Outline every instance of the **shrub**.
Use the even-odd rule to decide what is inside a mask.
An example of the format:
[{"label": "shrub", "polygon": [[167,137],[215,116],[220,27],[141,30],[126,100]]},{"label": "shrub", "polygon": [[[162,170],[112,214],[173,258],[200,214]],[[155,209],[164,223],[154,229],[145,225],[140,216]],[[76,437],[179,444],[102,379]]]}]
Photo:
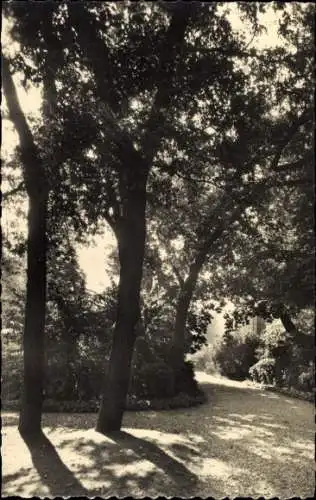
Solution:
[{"label": "shrub", "polygon": [[175,392],[175,377],[172,368],[162,361],[155,361],[157,362],[144,363],[136,369],[133,370],[130,384],[129,393],[135,395],[139,398],[167,398],[173,396]]},{"label": "shrub", "polygon": [[210,345],[204,346],[198,351],[189,357],[192,362],[197,370],[205,371],[206,373],[211,374],[215,373],[216,369],[214,361],[214,357],[215,353],[214,346]]},{"label": "shrub", "polygon": [[273,384],[275,377],[275,368],[276,362],[274,358],[261,358],[258,362],[253,365],[249,370],[249,374],[252,379],[258,383]]},{"label": "shrub", "polygon": [[190,361],[185,361],[180,367],[174,368],[175,384],[175,394],[184,393],[188,395],[193,395],[197,394],[198,390],[198,385],[195,379],[194,370],[194,364]]},{"label": "shrub", "polygon": [[223,340],[214,356],[214,361],[219,370],[220,374],[236,380],[245,380],[248,376],[250,367],[256,362],[256,351],[258,344],[258,340],[252,337],[239,338],[227,333],[223,339]]},{"label": "shrub", "polygon": [[297,388],[302,391],[308,392],[312,392],[315,386],[315,372],[313,363],[310,363],[308,367],[301,366],[301,370],[302,370],[299,376],[298,377]]},{"label": "shrub", "polygon": [[46,378],[45,389],[46,397],[54,400],[63,401],[88,401],[99,397],[103,378],[104,366],[106,362],[106,358],[103,348],[92,342],[85,344],[84,348],[78,343],[74,352],[71,357],[71,363],[67,358],[65,354],[64,344],[60,343],[55,347],[51,347],[48,353],[48,363],[46,369]]}]

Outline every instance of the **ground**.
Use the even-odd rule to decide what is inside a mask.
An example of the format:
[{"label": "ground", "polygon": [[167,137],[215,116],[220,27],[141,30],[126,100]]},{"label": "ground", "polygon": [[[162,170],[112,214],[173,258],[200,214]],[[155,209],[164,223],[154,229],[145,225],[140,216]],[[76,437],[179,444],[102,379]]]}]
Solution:
[{"label": "ground", "polygon": [[221,498],[225,496],[232,498],[239,496],[289,498],[295,496],[305,498],[314,494],[314,409],[312,403],[264,391],[248,382],[236,382],[198,372],[197,377],[208,395],[209,403],[191,409],[155,412],[125,412],[123,431],[110,437],[105,437],[94,431],[96,414],[45,414],[43,418],[45,436],[39,445],[27,446],[17,432],[17,413],[3,412],[2,475],[3,473],[2,497],[17,495],[25,497],[40,496],[111,496],[154,497],[159,495],[185,497],[195,496]]}]

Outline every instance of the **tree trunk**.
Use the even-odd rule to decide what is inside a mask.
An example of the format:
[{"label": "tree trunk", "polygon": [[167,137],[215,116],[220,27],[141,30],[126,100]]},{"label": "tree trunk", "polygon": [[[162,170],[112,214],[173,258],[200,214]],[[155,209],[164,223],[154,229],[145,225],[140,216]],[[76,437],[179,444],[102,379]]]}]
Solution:
[{"label": "tree trunk", "polygon": [[203,264],[204,259],[198,258],[190,267],[189,275],[184,282],[179,294],[176,310],[176,315],[174,328],[170,356],[171,354],[171,363],[175,366],[179,366],[184,362],[185,352],[185,332],[188,313],[199,273]]},{"label": "tree trunk", "polygon": [[64,331],[62,337],[65,344],[66,363],[65,378],[65,394],[68,399],[75,399],[76,395],[76,374],[74,368],[78,353],[77,346],[77,340],[80,333],[80,329],[74,314],[72,314],[70,309],[62,295],[59,291],[55,291],[54,299],[57,305],[58,310],[64,326]]},{"label": "tree trunk", "polygon": [[20,106],[11,74],[9,64],[5,57],[2,57],[3,81],[3,88],[9,110],[10,117],[18,133],[20,142],[24,179],[29,202],[28,221],[27,254],[27,274],[25,320],[23,340],[24,354],[24,375],[22,399],[22,405],[20,413],[19,428],[22,435],[32,435],[41,433],[41,420],[43,393],[44,365],[44,335],[46,291],[46,234],[48,190],[44,168],[30,129]]},{"label": "tree trunk", "polygon": [[137,192],[129,194],[130,199],[127,203],[124,218],[120,223],[118,234],[118,240],[120,267],[120,279],[119,283],[117,316],[110,359],[106,376],[104,383],[100,410],[96,430],[103,434],[120,429],[128,391],[131,369],[131,364],[136,334],[135,329],[140,317],[140,291],[146,231],[145,226],[145,206],[146,202],[145,187]]},{"label": "tree trunk", "polygon": [[44,196],[42,200],[29,200],[30,205],[28,217],[27,270],[27,278],[25,322],[23,341],[24,357],[24,379],[22,397],[22,404],[19,422],[19,429],[22,435],[39,434],[41,430],[41,420],[43,396],[44,366],[44,337],[46,290],[46,220],[47,200]]},{"label": "tree trunk", "polygon": [[284,310],[281,312],[279,317],[286,331],[290,336],[293,342],[295,342],[300,348],[304,349],[308,357],[308,353],[310,352],[311,361],[313,359],[314,335],[308,335],[300,331],[296,325],[294,324],[288,311]]},{"label": "tree trunk", "polygon": [[279,316],[284,328],[285,328],[286,332],[290,334],[291,336],[295,336],[298,334],[298,330],[297,328],[293,322],[288,312],[283,307],[283,311],[279,313],[281,314]]}]

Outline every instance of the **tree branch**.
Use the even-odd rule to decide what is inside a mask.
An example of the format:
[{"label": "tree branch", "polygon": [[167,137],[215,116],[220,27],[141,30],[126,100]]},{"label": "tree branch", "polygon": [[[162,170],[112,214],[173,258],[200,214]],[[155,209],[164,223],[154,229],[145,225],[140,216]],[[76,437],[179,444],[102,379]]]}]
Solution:
[{"label": "tree branch", "polygon": [[75,28],[77,35],[80,49],[95,77],[96,84],[100,98],[103,103],[103,110],[106,116],[107,125],[106,130],[108,134],[116,145],[119,157],[130,158],[138,158],[140,164],[142,160],[139,153],[134,146],[133,141],[128,132],[120,127],[114,112],[113,107],[115,102],[115,110],[119,109],[118,105],[121,100],[121,96],[112,84],[114,79],[111,73],[111,64],[109,52],[104,42],[98,35],[101,28],[97,20],[85,7],[82,2],[71,2],[68,4],[70,28]]},{"label": "tree branch", "polygon": [[290,127],[287,132],[286,136],[280,141],[276,152],[270,164],[270,167],[273,171],[277,169],[280,160],[283,152],[286,147],[294,136],[298,130],[300,126],[307,122],[310,118],[310,110],[305,110],[298,118]]},{"label": "tree branch", "polygon": [[2,193],[2,199],[3,201],[7,201],[10,197],[17,193],[19,193],[25,189],[25,182],[23,181],[21,181],[16,187],[6,192]]},{"label": "tree branch", "polygon": [[157,78],[159,83],[150,115],[145,126],[146,131],[142,141],[141,148],[148,163],[151,163],[154,156],[157,150],[164,132],[164,125],[166,118],[168,108],[172,95],[170,88],[177,63],[176,59],[178,55],[185,36],[185,32],[190,19],[196,6],[192,5],[191,2],[181,2],[181,6],[177,5],[180,8],[174,9],[164,42],[161,49],[160,62]]},{"label": "tree branch", "polygon": [[46,193],[47,183],[45,174],[37,146],[35,144],[32,132],[28,124],[19,102],[15,86],[11,75],[9,61],[2,53],[2,81],[4,94],[6,99],[10,117],[18,133],[21,149],[21,153],[23,168],[25,186],[29,196],[39,197],[44,194],[43,189]]},{"label": "tree branch", "polygon": [[180,286],[182,289],[184,282],[184,280],[181,275],[180,272],[177,267],[173,264],[171,264],[171,266],[178,280]]}]

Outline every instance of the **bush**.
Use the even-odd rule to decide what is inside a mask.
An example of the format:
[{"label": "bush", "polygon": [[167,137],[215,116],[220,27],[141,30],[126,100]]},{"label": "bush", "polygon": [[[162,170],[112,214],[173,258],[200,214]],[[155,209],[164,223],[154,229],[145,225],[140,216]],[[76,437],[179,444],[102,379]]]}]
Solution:
[{"label": "bush", "polygon": [[275,370],[276,362],[274,358],[262,358],[249,369],[249,374],[252,379],[256,382],[261,383],[268,384],[272,385],[275,380]]},{"label": "bush", "polygon": [[315,386],[315,372],[313,363],[309,363],[309,367],[301,367],[302,370],[298,378],[297,388],[302,391],[307,392],[312,392]]},{"label": "bush", "polygon": [[56,346],[51,347],[48,353],[48,363],[46,369],[46,374],[45,393],[47,398],[60,401],[88,401],[99,397],[101,389],[106,358],[103,348],[96,342],[85,343],[84,348],[78,343],[71,357],[72,361],[70,362],[66,359],[64,344],[60,343]]},{"label": "bush", "polygon": [[214,347],[215,346],[209,345],[204,346],[198,351],[192,355],[190,355],[190,360],[194,365],[197,370],[204,371],[209,374],[215,374],[216,370],[215,364],[213,359],[215,354]]},{"label": "bush", "polygon": [[141,366],[134,367],[132,374],[129,392],[130,395],[134,395],[141,399],[159,399],[172,397],[180,393],[184,393],[188,395],[194,396],[199,393],[198,385],[195,379],[193,362],[185,361],[181,366],[175,367],[161,360],[156,361],[148,363],[144,362]]},{"label": "bush", "polygon": [[175,393],[175,377],[172,368],[162,361],[158,361],[154,362],[148,363],[145,362],[136,369],[133,370],[130,384],[129,393],[141,398],[167,398],[173,396]]},{"label": "bush", "polygon": [[236,380],[245,380],[248,376],[250,367],[256,362],[256,350],[258,346],[258,340],[252,337],[239,338],[229,334],[228,336],[227,333],[224,337],[222,342],[214,356],[215,366],[219,369],[220,374]]},{"label": "bush", "polygon": [[195,379],[194,370],[194,364],[190,361],[185,361],[180,367],[174,368],[175,384],[175,394],[186,393],[184,394],[195,396],[198,392],[198,385]]}]

